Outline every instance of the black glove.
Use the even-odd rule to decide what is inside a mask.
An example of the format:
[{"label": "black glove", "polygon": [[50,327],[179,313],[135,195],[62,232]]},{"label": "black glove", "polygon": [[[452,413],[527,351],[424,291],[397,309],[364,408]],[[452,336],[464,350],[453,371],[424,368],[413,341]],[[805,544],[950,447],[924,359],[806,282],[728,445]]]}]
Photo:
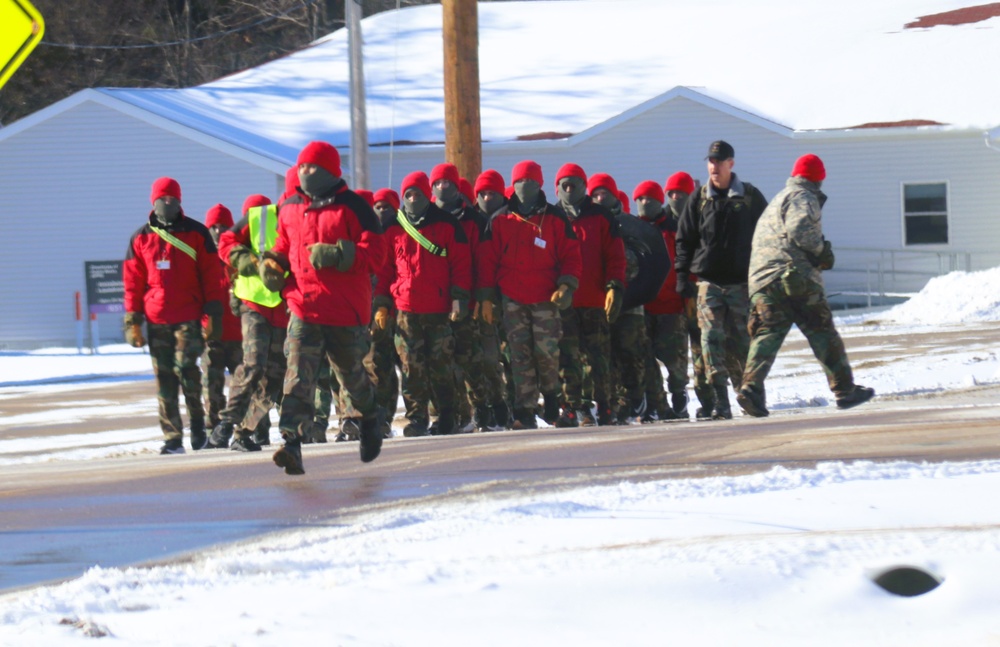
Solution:
[{"label": "black glove", "polygon": [[682,298],[689,299],[693,298],[697,295],[697,291],[695,287],[688,279],[688,273],[677,273],[676,291]]},{"label": "black glove", "polygon": [[341,252],[339,247],[334,244],[324,243],[314,243],[307,248],[310,250],[309,261],[313,268],[317,270],[338,266],[341,259]]},{"label": "black glove", "polygon": [[205,303],[203,309],[203,313],[209,317],[207,328],[204,332],[206,341],[220,341],[222,336],[223,320],[222,304],[218,301],[210,301]]},{"label": "black glove", "polygon": [[835,259],[830,241],[824,240],[823,251],[820,253],[816,267],[823,271],[832,269],[834,266]]},{"label": "black glove", "polygon": [[285,285],[285,273],[279,262],[272,258],[266,258],[259,264],[259,275],[265,287],[272,292],[280,292]]}]

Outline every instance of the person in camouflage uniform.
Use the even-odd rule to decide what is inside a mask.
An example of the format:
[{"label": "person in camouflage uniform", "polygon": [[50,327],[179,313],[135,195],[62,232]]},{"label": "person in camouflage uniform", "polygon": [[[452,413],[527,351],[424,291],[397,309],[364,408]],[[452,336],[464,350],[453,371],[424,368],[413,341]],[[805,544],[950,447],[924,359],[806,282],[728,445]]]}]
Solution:
[{"label": "person in camouflage uniform", "polygon": [[260,276],[267,289],[281,291],[291,312],[286,342],[288,368],[285,376],[279,426],[285,445],[273,455],[274,463],[290,475],[304,474],[301,445],[312,424],[316,378],[321,361],[327,361],[351,405],[361,414],[359,453],[362,462],[375,461],[381,450],[380,412],[375,401],[373,383],[362,362],[370,349],[369,323],[372,316],[372,275],[385,263],[386,245],[377,216],[368,202],[349,189],[341,177],[340,154],[330,143],[315,141],[304,146],[297,159],[299,188],[280,204],[276,242],[260,262]]},{"label": "person in camouflage uniform", "polygon": [[832,315],[826,299],[821,271],[833,268],[834,258],[830,243],[823,236],[821,218],[826,197],[819,188],[826,175],[823,161],[812,153],[796,160],[785,188],[771,202],[759,220],[753,239],[749,279],[752,307],[749,325],[752,341],[737,401],[747,414],[757,417],[768,416],[764,383],[790,327],[795,324],[807,339],[816,358],[822,365],[838,408],[849,408],[864,403],[874,396],[874,389],[855,384],[843,341],[835,329]]},{"label": "person in camouflage uniform", "polygon": [[506,210],[495,214],[484,234],[479,256],[476,297],[481,306],[481,315],[487,324],[495,323],[494,304],[501,303],[503,323],[510,351],[514,388],[514,420],[512,427],[516,429],[535,429],[539,395],[544,399],[543,418],[551,424],[559,418],[559,342],[561,335],[560,311],[572,306],[573,292],[579,284],[581,265],[579,245],[571,223],[548,203],[542,190],[543,176],[541,167],[532,160],[524,160],[514,166],[511,177],[514,189]]},{"label": "person in camouflage uniform", "polygon": [[[710,145],[707,160],[709,180],[687,203],[678,224],[675,265],[678,294],[685,298],[697,297],[697,311],[706,368],[715,396],[712,419],[732,419],[727,383],[732,381],[734,389],[739,390],[742,370],[731,371],[728,365],[729,357],[736,356],[743,365],[750,343],[746,326],[749,307],[747,281],[751,244],[757,221],[768,202],[757,188],[742,180],[733,172],[734,150],[727,142],[719,140]],[[691,275],[698,275],[697,289],[691,282]]]},{"label": "person in camouflage uniform", "polygon": [[[219,422],[220,413],[226,406],[225,386],[227,370],[231,376],[242,362],[242,337],[239,317],[233,313],[231,308],[223,308],[223,328],[221,338],[217,341],[206,341],[204,353],[202,357],[202,369],[204,377],[204,396],[206,415],[209,427],[213,429]],[[221,233],[233,227],[233,218],[230,210],[222,204],[216,204],[207,211],[205,221],[216,247],[219,246]],[[228,267],[224,267],[225,289],[229,292],[232,286],[232,277]],[[203,329],[208,322],[203,318]]]},{"label": "person in camouflage uniform", "polygon": [[[573,307],[562,311],[562,338],[560,342],[560,375],[563,393],[562,414],[554,423],[560,427],[597,424],[609,425],[614,423],[612,404],[610,325],[619,317],[623,296],[625,273],[624,245],[611,206],[621,210],[617,187],[610,175],[601,173],[589,178],[580,166],[568,162],[560,168],[556,177],[558,200],[554,210],[572,224],[579,245],[582,265],[579,287],[573,293]],[[597,411],[596,422],[592,413],[589,398],[584,397],[586,373],[588,368],[593,398]]]},{"label": "person in camouflage uniform", "polygon": [[[481,306],[477,301],[473,319],[476,340],[470,371],[477,376],[470,391],[476,404],[475,418],[478,431],[493,431],[510,428],[510,410],[506,401],[507,391],[502,360],[500,330],[496,323],[487,323],[480,314]],[[473,188],[476,209],[483,220],[483,228],[478,235],[480,243],[490,220],[498,214],[506,211],[507,201],[504,195],[504,180],[496,170],[489,169],[480,174]],[[475,273],[479,248],[478,244],[473,257],[473,268]]]},{"label": "person in camouflage uniform", "polygon": [[[455,344],[454,361],[457,403],[460,416],[459,431],[487,430],[492,427],[490,380],[495,378],[496,369],[484,364],[483,343],[478,316],[478,304],[472,301],[468,306],[473,315],[451,323]],[[433,168],[430,177],[431,187],[437,206],[452,214],[462,227],[469,242],[471,258],[475,258],[482,234],[486,227],[487,219],[462,192],[460,188],[463,184],[456,166],[450,163],[441,163]],[[475,282],[475,266],[473,262],[473,285]]]},{"label": "person in camouflage uniform", "polygon": [[[644,305],[644,324],[649,343],[644,354],[644,384],[648,409],[642,418],[642,422],[685,420],[689,418],[687,409],[688,361],[687,319],[684,310],[684,300],[675,290],[675,277],[671,269],[655,298]],[[664,191],[655,181],[644,181],[638,185],[633,193],[639,218],[652,226],[663,239],[671,262],[675,257],[676,219],[664,208],[665,200]],[[667,401],[662,374],[657,360],[662,362],[667,371],[667,390],[671,396],[671,403]]]},{"label": "person in camouflage uniform", "polygon": [[[209,448],[230,448],[235,451],[259,451],[262,445],[269,444],[270,409],[280,402],[286,363],[283,349],[289,317],[280,294],[265,287],[258,273],[261,256],[276,243],[278,208],[265,196],[255,193],[244,200],[241,219],[220,236],[219,254],[235,277],[233,284],[233,295],[237,302],[236,310],[239,314],[242,334],[242,361],[232,374],[228,401],[210,437]],[[235,435],[235,439],[230,446],[230,439]]]},{"label": "person in camouflage uniform", "polygon": [[190,440],[193,451],[206,447],[205,414],[202,399],[202,375],[198,362],[204,347],[202,317],[208,315],[208,325],[204,332],[205,340],[219,340],[222,330],[222,303],[226,296],[222,271],[211,235],[204,225],[184,215],[181,205],[181,188],[175,179],[163,177],[153,182],[150,198],[153,207],[145,224],[131,236],[123,265],[124,305],[126,312],[123,322],[126,342],[137,348],[146,344],[141,325],[146,322],[152,364],[157,383],[160,426],[165,439],[161,454],[183,454],[183,426],[179,410],[178,389],[183,392],[190,421]]},{"label": "person in camouflage uniform", "polygon": [[429,406],[432,396],[438,409],[437,434],[447,435],[458,432],[457,399],[453,361],[455,342],[450,323],[468,317],[472,286],[471,254],[465,231],[453,215],[435,205],[428,177],[422,171],[408,174],[401,184],[403,208],[386,228],[384,234],[389,251],[388,261],[379,269],[375,293],[376,325],[384,329],[391,307],[397,308],[395,344],[403,368],[402,391],[408,422],[403,431],[405,436],[423,436],[430,433]]}]

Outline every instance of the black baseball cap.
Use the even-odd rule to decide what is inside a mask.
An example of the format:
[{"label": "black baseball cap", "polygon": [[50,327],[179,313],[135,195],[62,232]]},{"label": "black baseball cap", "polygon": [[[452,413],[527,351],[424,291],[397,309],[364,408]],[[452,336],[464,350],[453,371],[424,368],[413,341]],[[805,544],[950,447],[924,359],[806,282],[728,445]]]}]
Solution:
[{"label": "black baseball cap", "polygon": [[713,141],[709,148],[708,153],[705,159],[714,159],[723,160],[733,158],[735,157],[735,152],[732,146],[724,140]]}]

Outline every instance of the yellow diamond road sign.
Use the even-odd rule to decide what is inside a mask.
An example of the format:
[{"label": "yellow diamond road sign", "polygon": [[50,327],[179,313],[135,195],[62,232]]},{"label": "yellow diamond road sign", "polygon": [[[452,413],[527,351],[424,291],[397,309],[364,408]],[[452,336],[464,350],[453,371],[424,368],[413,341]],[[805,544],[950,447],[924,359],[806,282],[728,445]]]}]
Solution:
[{"label": "yellow diamond road sign", "polygon": [[40,13],[26,0],[0,0],[0,87],[2,87],[43,37],[44,30],[44,22]]}]

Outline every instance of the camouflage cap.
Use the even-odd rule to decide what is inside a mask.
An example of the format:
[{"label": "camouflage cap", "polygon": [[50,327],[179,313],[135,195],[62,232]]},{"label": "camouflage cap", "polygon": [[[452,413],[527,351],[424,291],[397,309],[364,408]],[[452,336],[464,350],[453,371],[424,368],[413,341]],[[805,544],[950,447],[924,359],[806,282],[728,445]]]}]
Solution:
[{"label": "camouflage cap", "polygon": [[735,152],[732,146],[724,140],[718,140],[711,143],[708,153],[705,159],[712,159],[721,160],[730,159],[735,157]]}]

